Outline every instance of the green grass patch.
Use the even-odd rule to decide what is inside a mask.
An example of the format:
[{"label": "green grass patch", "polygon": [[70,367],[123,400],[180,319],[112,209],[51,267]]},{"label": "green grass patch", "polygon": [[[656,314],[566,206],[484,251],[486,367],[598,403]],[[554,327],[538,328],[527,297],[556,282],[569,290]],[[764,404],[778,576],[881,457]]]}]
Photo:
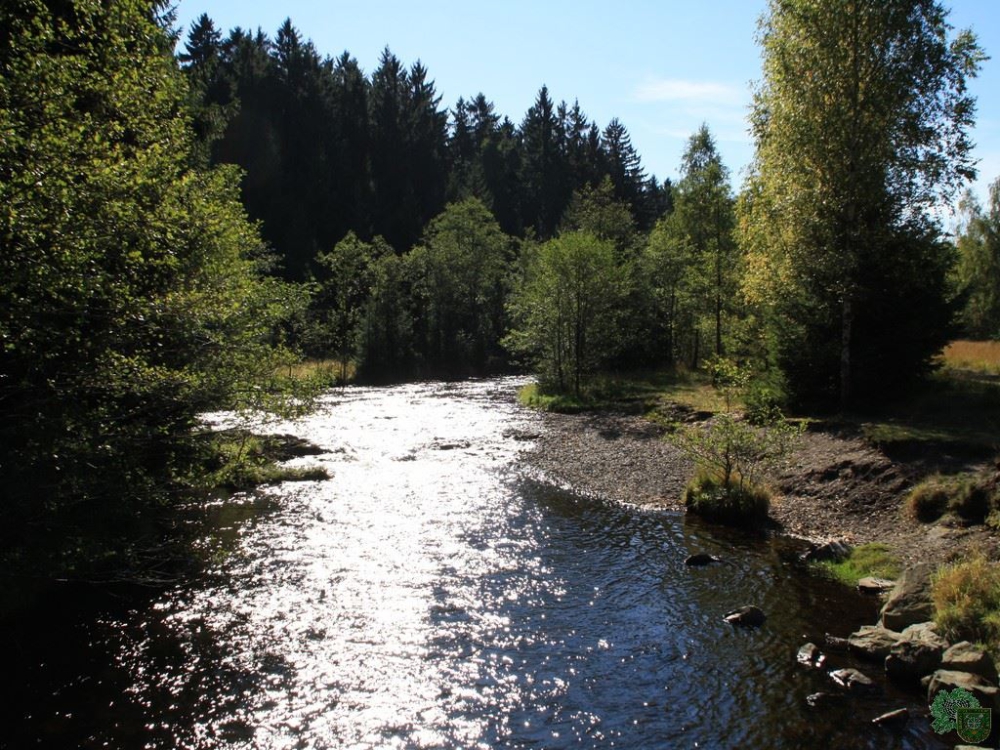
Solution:
[{"label": "green grass patch", "polygon": [[855,587],[860,579],[867,577],[876,577],[894,580],[900,575],[901,569],[898,559],[893,555],[889,546],[882,543],[871,543],[855,547],[848,558],[839,562],[827,561],[816,563],[824,572],[848,586]]},{"label": "green grass patch", "polygon": [[943,567],[935,575],[932,588],[932,596],[935,608],[935,620],[949,641],[967,640],[981,644],[989,650],[995,658],[1000,654],[1000,565],[989,561],[983,553],[977,552],[966,559]]},{"label": "green grass patch", "polygon": [[[620,411],[644,415],[653,420],[674,421],[664,412],[676,405],[700,412],[713,413],[726,409],[725,397],[714,388],[709,377],[699,372],[662,371],[639,371],[618,375],[606,375],[595,378],[577,395],[538,384],[530,384],[521,389],[518,396],[520,403],[533,408],[562,413],[577,413],[591,411]],[[741,406],[734,402],[733,407]]]}]

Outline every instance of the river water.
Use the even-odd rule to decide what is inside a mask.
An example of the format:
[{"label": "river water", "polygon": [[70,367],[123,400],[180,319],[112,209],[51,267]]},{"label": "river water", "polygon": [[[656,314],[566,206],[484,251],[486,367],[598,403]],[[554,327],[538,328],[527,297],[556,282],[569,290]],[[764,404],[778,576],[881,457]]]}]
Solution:
[{"label": "river water", "polygon": [[[202,511],[195,548],[205,573],[180,585],[148,592],[65,585],[0,632],[9,652],[5,677],[17,694],[5,702],[0,747],[245,748],[944,748],[922,718],[897,735],[870,725],[874,715],[903,706],[925,711],[918,692],[887,686],[883,696],[811,709],[804,698],[820,690],[837,691],[823,672],[797,666],[793,655],[802,643],[874,621],[876,604],[800,568],[793,542],[710,529],[675,514],[627,508],[577,494],[533,473],[522,458],[543,418],[514,404],[515,379],[345,389],[328,394],[315,414],[297,423],[269,425],[275,432],[293,432],[323,447],[324,454],[295,461],[325,465],[330,481],[286,484],[221,500]],[[721,619],[727,609],[755,603],[769,615],[760,630],[735,630]],[[696,570],[682,564],[695,551],[715,552],[726,563]]]}]

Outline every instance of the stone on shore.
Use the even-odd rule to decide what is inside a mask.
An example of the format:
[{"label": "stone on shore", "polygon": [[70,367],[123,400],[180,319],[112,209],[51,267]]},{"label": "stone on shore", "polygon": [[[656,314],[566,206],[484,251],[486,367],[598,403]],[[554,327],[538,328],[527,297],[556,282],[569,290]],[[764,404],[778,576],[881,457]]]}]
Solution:
[{"label": "stone on shore", "polygon": [[979,701],[982,707],[994,710],[1000,709],[1000,690],[982,677],[975,674],[941,669],[932,674],[928,687],[928,704],[932,704],[937,694],[943,690],[952,690],[956,688],[961,688],[973,694]]},{"label": "stone on shore", "polygon": [[934,571],[934,565],[922,563],[905,570],[881,611],[880,624],[887,629],[899,631],[908,626],[928,621],[933,618],[934,610],[931,598],[931,577]]},{"label": "stone on shore", "polygon": [[925,675],[933,672],[940,667],[944,648],[941,644],[917,639],[903,639],[894,645],[885,659],[885,669],[888,676],[896,679],[909,680],[916,680]]},{"label": "stone on shore", "polygon": [[895,587],[896,582],[888,579],[873,577],[867,577],[859,579],[857,587],[860,593],[872,595],[879,595],[890,591]]},{"label": "stone on shore", "polygon": [[884,661],[894,646],[903,638],[902,634],[879,626],[862,626],[859,630],[849,636],[847,640],[849,649],[860,657],[874,661]]},{"label": "stone on shore", "polygon": [[944,652],[941,664],[941,669],[952,671],[964,672],[978,675],[993,683],[997,683],[998,675],[996,667],[991,657],[978,647],[967,641],[962,641],[953,645]]},{"label": "stone on shore", "polygon": [[755,606],[749,605],[736,610],[731,611],[724,616],[725,621],[735,626],[753,628],[761,626],[766,619],[765,613]]}]

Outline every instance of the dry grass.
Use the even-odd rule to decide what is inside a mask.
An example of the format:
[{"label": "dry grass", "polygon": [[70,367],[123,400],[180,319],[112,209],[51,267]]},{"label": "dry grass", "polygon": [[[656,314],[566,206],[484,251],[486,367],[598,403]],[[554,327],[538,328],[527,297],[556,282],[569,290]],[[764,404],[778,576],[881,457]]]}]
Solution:
[{"label": "dry grass", "polygon": [[1000,374],[1000,341],[979,341],[957,340],[946,346],[941,356],[942,362],[947,369],[966,370],[982,373]]},{"label": "dry grass", "polygon": [[[343,381],[352,382],[355,376],[355,366],[354,362],[347,362],[346,369],[341,361],[332,359],[323,360],[306,360],[295,364],[289,367],[287,375],[299,380],[316,379],[327,381],[332,385],[339,384]],[[343,377],[346,370],[346,378]]]},{"label": "dry grass", "polygon": [[940,569],[935,577],[932,592],[936,612],[935,619],[946,637],[952,641],[964,639],[985,644],[996,657],[1000,647],[1000,566],[988,560],[983,553],[977,552],[965,560]]}]

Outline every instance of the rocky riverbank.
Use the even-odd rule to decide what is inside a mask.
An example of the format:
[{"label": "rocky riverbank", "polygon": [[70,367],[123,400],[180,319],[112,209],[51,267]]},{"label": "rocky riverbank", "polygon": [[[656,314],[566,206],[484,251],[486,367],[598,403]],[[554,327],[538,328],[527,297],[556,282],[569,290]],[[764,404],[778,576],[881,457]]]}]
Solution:
[{"label": "rocky riverbank", "polygon": [[[833,425],[807,431],[783,469],[769,480],[775,492],[770,513],[778,531],[815,540],[839,539],[855,545],[878,541],[889,545],[905,566],[920,561],[945,562],[972,548],[982,548],[995,557],[1000,551],[1000,536],[983,526],[964,527],[944,521],[936,524],[922,524],[904,514],[902,508],[907,491],[931,471],[940,467],[945,458],[920,454],[905,460],[891,458],[863,439]],[[529,466],[554,481],[578,491],[625,503],[682,510],[681,493],[694,468],[688,459],[664,439],[666,429],[639,416],[603,412],[575,415],[545,414],[540,432],[526,458]]]}]

